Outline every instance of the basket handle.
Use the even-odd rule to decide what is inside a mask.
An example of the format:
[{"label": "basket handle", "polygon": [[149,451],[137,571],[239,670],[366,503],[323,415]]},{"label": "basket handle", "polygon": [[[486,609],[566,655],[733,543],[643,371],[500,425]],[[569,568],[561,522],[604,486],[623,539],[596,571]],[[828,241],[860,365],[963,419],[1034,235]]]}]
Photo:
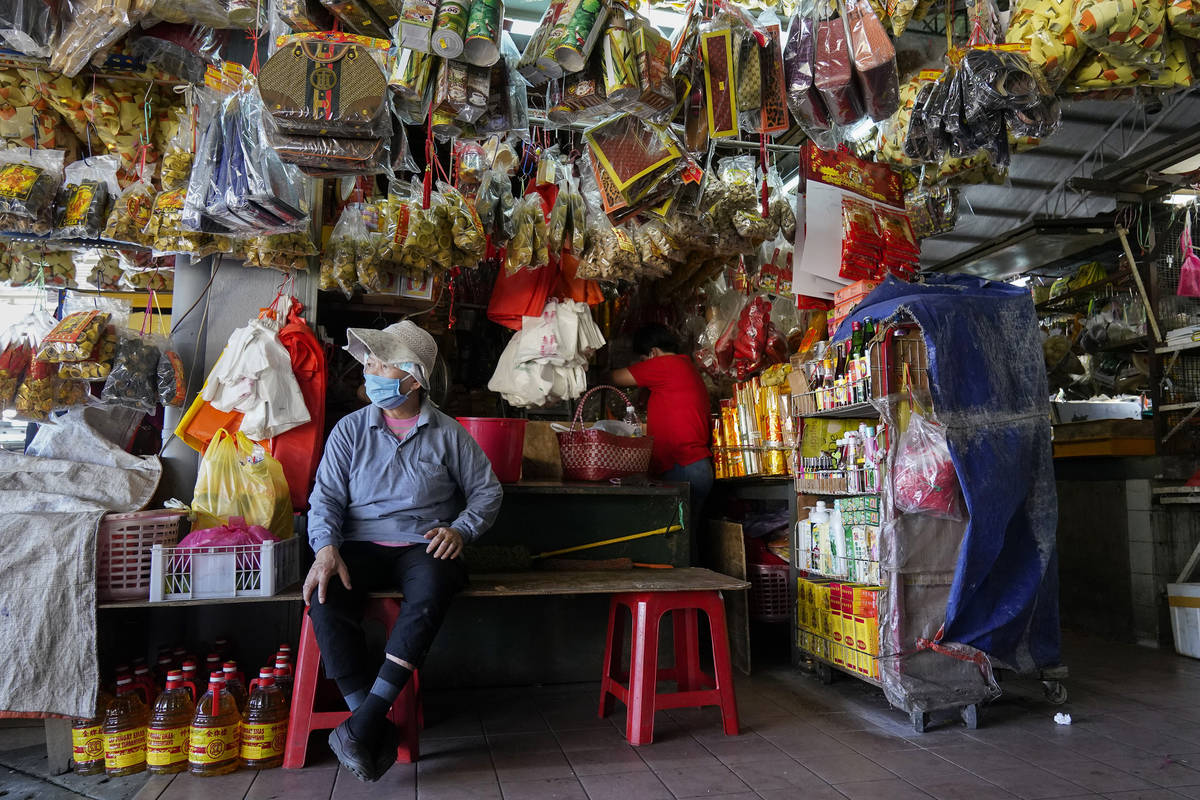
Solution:
[{"label": "basket handle", "polygon": [[617,393],[625,402],[627,408],[632,407],[632,403],[626,394],[616,387],[611,385],[599,385],[587,391],[579,400],[572,424],[572,432],[575,432],[577,426],[582,431],[582,412],[588,398],[595,392],[605,389],[611,390]]}]

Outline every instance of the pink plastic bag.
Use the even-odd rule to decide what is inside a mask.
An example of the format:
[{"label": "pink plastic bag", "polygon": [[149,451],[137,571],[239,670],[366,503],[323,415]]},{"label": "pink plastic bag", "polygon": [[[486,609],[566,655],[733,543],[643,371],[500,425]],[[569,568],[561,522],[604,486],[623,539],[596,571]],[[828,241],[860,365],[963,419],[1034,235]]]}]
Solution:
[{"label": "pink plastic bag", "polygon": [[962,520],[959,482],[951,459],[943,426],[914,411],[900,441],[892,480],[894,500],[897,511],[907,514],[923,514],[955,520]]},{"label": "pink plastic bag", "polygon": [[1177,296],[1200,297],[1200,258],[1196,254],[1192,243],[1190,214],[1189,214],[1179,241],[1182,256],[1181,275],[1177,290]]},{"label": "pink plastic bag", "polygon": [[186,536],[179,544],[179,548],[191,548],[248,545],[255,545],[270,541],[279,541],[268,529],[257,525],[247,525],[243,517],[231,517],[227,525],[193,531]]}]

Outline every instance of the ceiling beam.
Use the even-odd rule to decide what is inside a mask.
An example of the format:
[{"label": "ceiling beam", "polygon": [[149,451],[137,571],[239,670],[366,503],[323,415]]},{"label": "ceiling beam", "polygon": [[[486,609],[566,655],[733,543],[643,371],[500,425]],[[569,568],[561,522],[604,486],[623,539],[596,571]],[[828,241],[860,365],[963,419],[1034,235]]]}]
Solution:
[{"label": "ceiling beam", "polygon": [[964,210],[971,214],[978,217],[988,217],[1012,219],[1023,219],[1027,215],[1027,211],[1020,209],[981,205],[968,203],[960,207],[960,219]]}]

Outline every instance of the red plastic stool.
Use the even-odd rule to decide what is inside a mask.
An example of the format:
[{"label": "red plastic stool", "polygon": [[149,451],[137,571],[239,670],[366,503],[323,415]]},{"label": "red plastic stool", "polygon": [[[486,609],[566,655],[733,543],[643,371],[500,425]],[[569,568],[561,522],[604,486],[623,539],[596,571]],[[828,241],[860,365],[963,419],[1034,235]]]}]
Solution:
[{"label": "red plastic stool", "polygon": [[[312,731],[333,729],[350,716],[350,711],[314,711],[314,702],[317,692],[321,655],[309,614],[304,613],[297,662],[295,670],[292,702],[283,764],[284,768],[297,769],[304,767],[308,745],[309,735]],[[422,725],[418,674],[415,670],[412,676],[390,709],[388,718],[400,728],[401,739],[397,752],[397,762],[412,763],[419,758],[419,730]],[[398,600],[383,598],[369,601],[364,619],[381,622],[389,632],[398,617],[400,608]]]},{"label": "red plastic stool", "polygon": [[[627,705],[627,739],[632,746],[652,743],[654,714],[658,710],[716,705],[721,708],[724,732],[728,735],[737,735],[739,731],[723,600],[718,591],[681,591],[677,592],[648,592],[615,594],[611,599],[599,714],[602,719],[612,713],[615,699]],[[659,630],[662,616],[671,611],[674,628],[674,667],[658,668]],[[712,639],[714,675],[705,674],[700,665],[697,610],[707,613]],[[623,670],[621,662],[625,633],[625,617],[619,612],[622,606],[629,608],[633,623],[630,670]],[[675,681],[677,692],[659,693],[656,686],[658,681]]]}]

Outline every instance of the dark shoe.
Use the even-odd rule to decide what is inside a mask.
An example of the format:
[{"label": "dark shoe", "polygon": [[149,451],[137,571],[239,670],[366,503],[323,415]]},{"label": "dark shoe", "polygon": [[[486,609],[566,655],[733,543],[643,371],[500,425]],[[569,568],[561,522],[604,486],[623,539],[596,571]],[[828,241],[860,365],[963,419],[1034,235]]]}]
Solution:
[{"label": "dark shoe", "polygon": [[400,738],[399,728],[388,720],[379,744],[374,761],[376,781],[383,776],[397,760],[397,754]]},{"label": "dark shoe", "polygon": [[349,732],[348,721],[344,721],[331,732],[328,740],[330,748],[337,757],[341,765],[358,779],[365,782],[376,782],[382,773],[378,768],[378,753],[374,752],[367,744],[358,740]]}]

